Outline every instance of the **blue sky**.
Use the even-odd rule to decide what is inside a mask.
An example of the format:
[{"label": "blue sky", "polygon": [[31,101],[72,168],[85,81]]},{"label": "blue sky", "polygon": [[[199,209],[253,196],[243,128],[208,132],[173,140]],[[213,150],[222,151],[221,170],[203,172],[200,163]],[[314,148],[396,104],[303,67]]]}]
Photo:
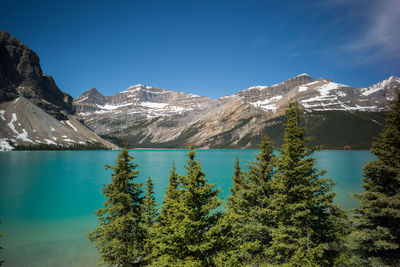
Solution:
[{"label": "blue sky", "polygon": [[44,73],[52,75],[60,88],[75,97],[94,86],[106,96],[119,92],[134,84],[144,84],[217,98],[256,85],[268,85],[277,83],[304,72],[315,78],[322,77],[357,87],[364,87],[393,75],[400,76],[400,0],[269,1],[190,1],[172,1],[167,0],[153,1],[8,1],[1,0],[0,29],[8,31],[25,43],[39,55]]}]

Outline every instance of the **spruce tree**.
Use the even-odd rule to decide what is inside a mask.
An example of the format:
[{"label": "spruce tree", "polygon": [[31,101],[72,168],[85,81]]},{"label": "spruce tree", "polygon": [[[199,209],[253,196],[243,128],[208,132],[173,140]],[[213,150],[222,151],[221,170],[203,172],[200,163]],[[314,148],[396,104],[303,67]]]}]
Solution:
[{"label": "spruce tree", "polygon": [[[161,212],[160,222],[161,232],[168,234],[166,236],[162,236],[157,241],[162,250],[162,255],[154,265],[208,266],[212,264],[212,257],[218,252],[219,240],[217,225],[221,214],[214,211],[222,202],[218,199],[219,189],[214,189],[215,185],[208,183],[204,173],[201,169],[200,161],[195,160],[195,152],[192,146],[190,146],[186,168],[186,176],[180,177],[180,189],[177,190],[171,185],[172,196],[176,193],[177,198],[176,201],[171,201],[173,208],[169,211]],[[170,183],[175,179],[170,179]],[[167,219],[163,219],[164,215]],[[172,210],[174,213],[169,212]]]},{"label": "spruce tree", "polygon": [[99,226],[92,232],[87,234],[91,242],[95,243],[101,258],[101,263],[119,266],[139,266],[143,260],[143,243],[145,230],[143,226],[142,213],[142,205],[143,201],[142,192],[142,185],[134,182],[138,175],[137,165],[131,162],[134,158],[128,154],[126,147],[118,156],[115,166],[105,165],[106,169],[113,169],[112,182],[104,187],[102,191],[105,196],[104,208],[100,209],[95,212],[97,214]]},{"label": "spruce tree", "polygon": [[154,266],[166,266],[174,263],[179,256],[183,246],[184,245],[182,241],[176,233],[178,225],[183,218],[184,214],[179,212],[180,192],[181,194],[180,185],[180,178],[176,171],[175,163],[173,163],[169,178],[169,183],[166,189],[160,214],[154,228],[155,232],[153,243],[154,251],[153,249]]},{"label": "spruce tree", "polygon": [[157,218],[157,204],[154,195],[154,184],[151,179],[150,177],[146,180],[145,191],[145,195],[143,201],[143,222],[146,228],[151,228],[155,222]]},{"label": "spruce tree", "polygon": [[272,216],[269,206],[269,199],[271,194],[270,181],[274,173],[275,158],[272,147],[267,135],[265,135],[260,146],[260,151],[255,157],[256,160],[248,165],[249,169],[247,173],[243,174],[239,168],[238,160],[236,160],[233,179],[234,183],[232,190],[232,195],[228,197],[227,206],[227,217],[231,225],[232,233],[232,246],[233,250],[232,256],[243,262],[252,262],[256,264],[264,259],[264,252],[267,247],[271,239],[270,234],[273,223]]},{"label": "spruce tree", "polygon": [[236,158],[234,166],[233,181],[233,188],[230,189],[232,195],[235,195],[238,190],[239,192],[240,187],[242,183],[243,178],[243,174],[240,168],[240,162],[238,156],[236,156]]},{"label": "spruce tree", "polygon": [[361,201],[356,211],[358,218],[353,235],[356,241],[356,252],[361,257],[363,266],[400,266],[400,93],[397,93],[397,99],[393,103],[391,109],[387,116],[384,128],[372,146],[371,151],[377,158],[377,160],[366,163],[363,169],[364,192],[355,196]]},{"label": "spruce tree", "polygon": [[158,214],[157,209],[157,204],[154,195],[154,184],[149,176],[146,181],[145,190],[145,195],[143,201],[142,213],[143,212],[142,218],[144,226],[145,234],[144,247],[144,251],[146,262],[151,261],[153,248],[153,240],[155,236],[155,232],[154,229]]},{"label": "spruce tree", "polygon": [[307,265],[305,266],[332,265],[334,259],[329,245],[338,240],[338,236],[342,214],[337,206],[332,203],[335,195],[331,190],[334,185],[331,179],[320,178],[326,173],[315,168],[315,159],[311,157],[314,150],[307,147],[306,143],[311,139],[305,136],[305,128],[301,126],[302,120],[302,112],[296,103],[291,102],[286,113],[287,122],[285,126],[284,143],[280,150],[280,154],[277,164],[276,174],[270,182],[273,193],[270,199],[271,212],[274,216],[273,220],[276,224],[271,233],[272,239],[266,252],[270,261],[276,264],[288,263],[293,266]]}]

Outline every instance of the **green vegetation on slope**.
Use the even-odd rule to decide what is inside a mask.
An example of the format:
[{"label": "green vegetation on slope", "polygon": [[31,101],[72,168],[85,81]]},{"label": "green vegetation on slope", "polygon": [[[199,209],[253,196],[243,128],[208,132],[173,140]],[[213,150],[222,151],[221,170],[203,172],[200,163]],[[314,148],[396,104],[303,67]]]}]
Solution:
[{"label": "green vegetation on slope", "polygon": [[[307,129],[306,135],[315,137],[308,144],[312,146],[320,146],[324,149],[344,149],[345,146],[349,146],[353,149],[361,150],[365,150],[369,149],[373,140],[383,128],[385,113],[380,112],[340,111],[314,111],[304,113],[304,125]],[[260,143],[264,134],[268,134],[274,147],[280,147],[283,143],[284,125],[286,121],[285,115],[262,122],[265,125],[263,131],[259,133],[248,133],[235,143],[233,133],[248,123],[252,118],[240,120],[233,128],[212,137],[207,142],[211,148],[257,148]],[[181,133],[177,138],[171,141],[163,142],[152,142],[149,135],[146,137],[143,130],[153,122],[143,121],[137,122],[122,133],[110,133],[101,137],[121,147],[125,139],[128,143],[130,148],[185,148],[189,143],[189,139],[198,133],[199,129],[206,126],[199,124],[194,124]],[[134,130],[135,134],[130,134]]]},{"label": "green vegetation on slope", "polygon": [[61,145],[63,144],[42,144],[16,145],[14,150],[20,151],[41,150],[109,150],[111,149],[98,142],[88,142],[84,144],[83,144]]},{"label": "green vegetation on slope", "polygon": [[[311,146],[322,146],[323,149],[343,149],[347,144],[353,149],[365,150],[369,149],[374,138],[378,136],[384,125],[384,120],[386,113],[378,112],[364,112],[356,111],[352,112],[344,111],[315,111],[311,112],[306,112],[304,116],[304,126],[307,128],[306,135],[314,138],[307,144]],[[274,146],[279,147],[283,144],[284,124],[287,119],[283,116],[267,121],[267,126],[264,131],[269,135]]]}]

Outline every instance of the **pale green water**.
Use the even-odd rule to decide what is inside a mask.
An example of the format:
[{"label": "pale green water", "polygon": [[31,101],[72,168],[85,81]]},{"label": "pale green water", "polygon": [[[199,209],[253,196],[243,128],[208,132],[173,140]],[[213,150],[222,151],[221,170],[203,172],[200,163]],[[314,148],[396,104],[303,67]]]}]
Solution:
[{"label": "pale green water", "polygon": [[[103,199],[100,187],[110,181],[111,171],[105,171],[103,165],[115,163],[118,151],[35,151],[21,152],[0,152],[0,231],[6,235],[0,239],[0,245],[4,248],[0,253],[0,259],[6,260],[5,266],[95,266],[97,259],[96,251],[86,238],[86,232],[91,231],[96,225],[96,218],[92,212],[101,206]],[[336,202],[344,208],[354,208],[358,203],[348,194],[361,191],[361,168],[367,162],[376,158],[368,151],[322,151],[314,154],[317,159],[319,168],[328,170],[328,176],[338,183],[334,190],[337,194]],[[150,175],[156,183],[155,192],[158,202],[162,200],[164,190],[167,185],[169,172],[173,159],[176,163],[178,173],[184,174],[184,165],[186,158],[186,150],[136,150],[130,152],[135,158],[134,162],[139,164],[140,181],[144,181]],[[243,167],[259,151],[255,150],[201,150],[196,154],[201,160],[203,169],[210,182],[215,183],[224,190],[220,197],[226,198],[229,194],[234,159],[237,154]]]}]

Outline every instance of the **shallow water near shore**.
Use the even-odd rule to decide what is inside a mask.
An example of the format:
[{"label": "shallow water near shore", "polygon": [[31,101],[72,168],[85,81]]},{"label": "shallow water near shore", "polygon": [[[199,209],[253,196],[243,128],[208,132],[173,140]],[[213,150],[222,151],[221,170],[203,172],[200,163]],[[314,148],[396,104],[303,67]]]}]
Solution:
[{"label": "shallow water near shore", "polygon": [[[0,254],[0,258],[6,261],[4,266],[95,266],[98,259],[94,245],[88,242],[85,233],[95,229],[97,222],[93,211],[101,207],[104,200],[101,190],[102,185],[110,182],[112,171],[103,169],[105,164],[114,164],[119,151],[16,151],[14,152],[0,152],[0,231],[6,235],[0,239],[0,246],[4,248]],[[369,151],[320,151],[313,155],[317,160],[317,167],[328,171],[325,177],[331,177],[337,184],[334,189],[337,195],[335,202],[345,209],[355,208],[358,202],[348,194],[362,191],[362,183],[361,174],[363,165],[368,161],[376,159]],[[149,175],[155,183],[155,194],[158,202],[162,201],[165,188],[168,184],[169,171],[174,160],[178,173],[183,175],[187,151],[178,149],[142,149],[130,151],[139,167],[140,175],[138,181],[143,183]],[[197,150],[197,156],[201,161],[203,170],[209,181],[222,189],[220,196],[226,200],[232,183],[231,179],[235,157],[238,155],[244,170],[247,162],[252,160],[259,150]]]}]

